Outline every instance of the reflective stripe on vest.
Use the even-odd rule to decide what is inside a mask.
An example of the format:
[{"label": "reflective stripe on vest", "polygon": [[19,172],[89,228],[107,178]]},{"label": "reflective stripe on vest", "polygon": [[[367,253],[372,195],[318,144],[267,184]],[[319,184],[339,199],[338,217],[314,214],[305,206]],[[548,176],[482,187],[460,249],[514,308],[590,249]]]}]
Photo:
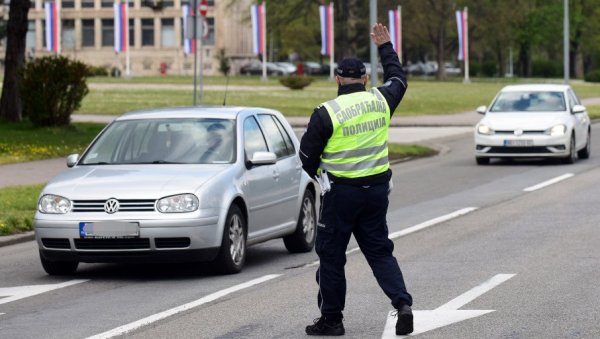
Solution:
[{"label": "reflective stripe on vest", "polygon": [[364,91],[340,96],[323,104],[329,114],[333,124],[333,132],[322,154],[320,167],[338,177],[356,178],[378,174],[387,171],[389,167],[387,142],[390,119],[390,109],[382,94],[374,87],[370,92]]}]

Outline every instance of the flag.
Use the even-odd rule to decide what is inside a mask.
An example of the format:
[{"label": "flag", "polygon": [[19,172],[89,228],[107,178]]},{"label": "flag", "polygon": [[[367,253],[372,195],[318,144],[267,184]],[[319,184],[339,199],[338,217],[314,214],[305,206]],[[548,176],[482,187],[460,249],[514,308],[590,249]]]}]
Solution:
[{"label": "flag", "polygon": [[188,18],[194,15],[192,8],[189,4],[182,4],[183,29],[184,31],[184,53],[187,55],[195,53],[196,49],[196,39],[186,38],[192,35],[188,31],[189,27],[188,26]]},{"label": "flag", "polygon": [[389,29],[391,41],[396,51],[400,56],[401,52],[402,39],[401,24],[400,10],[389,10],[388,14],[389,18]]},{"label": "flag", "polygon": [[459,44],[458,51],[458,60],[468,60],[468,28],[467,11],[456,11],[456,15],[458,35]]},{"label": "flag", "polygon": [[322,45],[321,52],[322,55],[331,55],[333,48],[333,25],[334,21],[333,14],[333,4],[331,3],[327,6],[320,6],[320,12],[321,34]]},{"label": "flag", "polygon": [[127,51],[129,43],[129,29],[128,10],[128,6],[127,2],[122,2],[118,1],[114,3],[114,20],[115,32],[114,30],[115,37],[114,42],[115,46],[115,52],[119,53],[122,52]]},{"label": "flag", "polygon": [[45,1],[46,38],[46,42],[47,50],[51,52],[60,53],[60,7],[58,1]]},{"label": "flag", "polygon": [[266,34],[265,9],[264,4],[260,5],[252,5],[251,10],[253,45],[253,50],[254,54],[259,54],[264,55],[265,51],[266,41]]}]

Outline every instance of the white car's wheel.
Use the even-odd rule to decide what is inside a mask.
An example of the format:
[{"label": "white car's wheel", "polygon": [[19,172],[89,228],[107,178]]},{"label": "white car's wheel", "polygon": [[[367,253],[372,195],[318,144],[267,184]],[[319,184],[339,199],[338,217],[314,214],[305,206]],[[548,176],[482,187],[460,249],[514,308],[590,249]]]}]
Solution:
[{"label": "white car's wheel", "polygon": [[576,136],[572,135],[570,140],[569,151],[569,155],[565,158],[563,158],[563,163],[568,164],[573,164],[577,159],[577,153],[576,148],[575,137]]},{"label": "white car's wheel", "polygon": [[476,157],[476,161],[478,165],[486,165],[490,163],[490,158],[486,157]]},{"label": "white car's wheel", "polygon": [[75,272],[78,266],[79,262],[75,261],[51,261],[45,258],[40,251],[40,257],[41,263],[43,267],[47,274],[52,275],[66,275],[71,274]]},{"label": "white car's wheel", "polygon": [[241,271],[246,259],[246,226],[244,218],[240,208],[236,205],[232,205],[227,215],[222,241],[218,256],[213,262],[213,266],[219,273],[228,274],[237,273]]},{"label": "white car's wheel", "polygon": [[582,149],[578,151],[578,157],[581,159],[587,159],[590,157],[591,151],[591,131],[588,131],[586,146]]},{"label": "white car's wheel", "polygon": [[313,193],[307,189],[304,194],[296,229],[294,233],[283,238],[284,243],[287,250],[292,253],[310,252],[314,246],[316,235],[316,223],[315,200]]}]

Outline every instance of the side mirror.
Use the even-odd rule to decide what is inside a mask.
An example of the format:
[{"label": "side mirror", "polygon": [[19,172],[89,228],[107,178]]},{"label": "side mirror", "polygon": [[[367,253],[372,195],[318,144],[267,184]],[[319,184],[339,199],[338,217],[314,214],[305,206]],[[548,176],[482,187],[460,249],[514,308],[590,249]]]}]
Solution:
[{"label": "side mirror", "polygon": [[275,164],[277,160],[275,153],[271,152],[255,152],[252,158],[248,160],[250,164],[255,166]]},{"label": "side mirror", "polygon": [[574,105],[572,109],[572,113],[574,114],[583,113],[586,111],[586,107],[582,105]]},{"label": "side mirror", "polygon": [[485,105],[481,105],[483,106],[480,106],[476,109],[477,113],[482,114],[484,115],[487,111],[487,107]]},{"label": "side mirror", "polygon": [[79,159],[79,154],[72,154],[68,156],[66,160],[67,166],[67,167],[71,168],[72,167],[76,164]]}]

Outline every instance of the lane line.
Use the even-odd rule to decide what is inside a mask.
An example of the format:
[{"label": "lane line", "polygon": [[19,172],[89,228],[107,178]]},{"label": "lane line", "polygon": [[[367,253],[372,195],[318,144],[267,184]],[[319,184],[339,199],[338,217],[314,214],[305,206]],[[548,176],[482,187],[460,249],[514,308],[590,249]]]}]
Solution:
[{"label": "lane line", "polygon": [[475,299],[508,280],[515,276],[517,274],[498,274],[480,285],[475,287],[436,309],[437,310],[457,310]]},{"label": "lane line", "polygon": [[82,283],[89,281],[89,279],[77,279],[61,283],[54,284],[34,285],[27,286],[5,287],[0,287],[0,304],[4,304],[25,298],[44,293],[57,289],[63,288]]},{"label": "lane line", "polygon": [[117,336],[122,335],[150,324],[177,314],[194,308],[213,301],[235,292],[251,287],[281,276],[281,274],[270,274],[225,289],[211,294],[191,302],[173,308],[144,318],[99,334],[86,338],[90,339],[111,338]]},{"label": "lane line", "polygon": [[567,173],[565,174],[557,177],[543,182],[539,184],[525,188],[525,189],[522,190],[526,192],[531,192],[548,186],[573,177],[575,175],[572,173]]},{"label": "lane line", "polygon": [[[409,227],[399,231],[389,234],[388,238],[392,240],[405,236],[435,225],[442,223],[469,213],[474,211],[478,209],[477,207],[467,207],[445,215],[431,219],[422,223]],[[319,264],[319,260],[313,262],[299,267],[302,268],[315,266]],[[359,246],[346,251],[346,255],[360,250]]]}]

